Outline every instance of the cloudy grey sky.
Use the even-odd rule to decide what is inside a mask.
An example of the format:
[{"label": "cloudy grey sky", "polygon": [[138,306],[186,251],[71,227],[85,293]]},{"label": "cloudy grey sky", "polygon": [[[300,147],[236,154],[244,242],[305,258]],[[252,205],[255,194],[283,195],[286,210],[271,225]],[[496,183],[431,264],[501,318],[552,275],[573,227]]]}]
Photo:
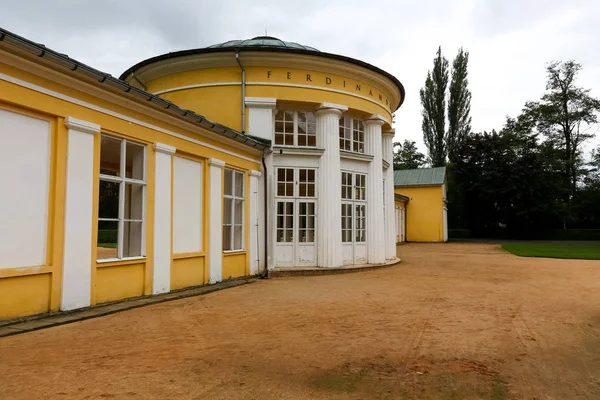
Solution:
[{"label": "cloudy grey sky", "polygon": [[268,29],[269,35],[315,47],[321,50],[361,59],[389,71],[403,82],[407,95],[405,103],[397,113],[396,140],[408,138],[417,141],[423,150],[418,92],[424,81],[438,45],[450,61],[461,45],[470,52],[470,87],[473,93],[472,106],[473,129],[477,131],[501,128],[506,115],[517,116],[525,101],[538,99],[545,89],[545,63],[554,60],[574,59],[584,65],[578,84],[592,89],[592,94],[600,98],[600,1],[596,0],[395,0],[319,0],[290,1],[278,0],[118,0],[53,0],[0,0],[0,26],[116,76],[138,61],[170,51],[205,46],[233,39],[243,39],[261,35]]}]

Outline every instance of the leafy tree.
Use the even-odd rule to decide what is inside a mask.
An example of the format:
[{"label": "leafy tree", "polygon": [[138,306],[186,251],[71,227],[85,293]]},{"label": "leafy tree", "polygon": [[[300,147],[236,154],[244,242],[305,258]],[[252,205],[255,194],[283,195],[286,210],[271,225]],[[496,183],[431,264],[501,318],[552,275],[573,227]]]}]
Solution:
[{"label": "leafy tree", "polygon": [[449,159],[451,162],[455,161],[455,153],[457,145],[467,137],[471,132],[471,120],[470,113],[471,93],[468,87],[468,73],[467,69],[468,65],[469,53],[460,48],[456,57],[453,62],[449,91],[448,108],[448,131],[446,137],[446,145]]},{"label": "leafy tree", "polygon": [[415,142],[405,139],[404,142],[395,142],[393,145],[394,149],[393,162],[393,166],[394,170],[409,169],[414,169],[422,167],[426,164],[425,159],[425,155],[418,151]]},{"label": "leafy tree", "polygon": [[561,159],[563,163],[563,180],[569,188],[567,203],[575,196],[578,180],[581,174],[582,158],[582,144],[594,136],[591,132],[592,126],[598,122],[598,112],[600,112],[600,100],[593,98],[590,94],[590,90],[576,86],[575,82],[582,65],[572,61],[550,63],[547,67],[547,77],[546,92],[539,102],[530,102],[526,104],[525,111],[534,117],[537,123],[537,128],[561,153]]},{"label": "leafy tree", "polygon": [[420,98],[422,106],[422,128],[425,144],[428,150],[430,163],[434,167],[445,166],[447,151],[445,141],[445,122],[446,100],[446,91],[448,84],[448,60],[442,56],[441,47],[439,47],[434,62],[433,70],[428,72],[424,87],[420,91]]}]

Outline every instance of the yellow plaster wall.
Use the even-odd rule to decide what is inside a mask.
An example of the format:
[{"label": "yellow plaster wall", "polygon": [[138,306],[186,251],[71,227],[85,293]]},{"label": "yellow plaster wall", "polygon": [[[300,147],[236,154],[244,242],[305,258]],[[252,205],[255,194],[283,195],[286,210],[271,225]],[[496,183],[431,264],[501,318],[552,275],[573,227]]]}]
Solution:
[{"label": "yellow plaster wall", "polygon": [[144,295],[144,286],[145,262],[138,263],[96,268],[96,299],[95,303],[100,303]]},{"label": "yellow plaster wall", "polygon": [[[248,67],[246,77],[246,97],[256,97],[277,98],[278,101],[310,103],[315,107],[324,102],[346,105],[354,112],[367,116],[373,114],[379,114],[391,121],[391,105],[387,95],[378,89],[363,82],[339,75],[304,69],[275,67]],[[160,96],[181,106],[195,111],[212,120],[239,130],[241,126],[241,77],[239,68],[210,68],[193,71],[178,72],[160,77],[146,83],[147,90],[154,93],[169,89],[183,88],[175,91],[160,94]],[[195,85],[205,85],[211,83],[225,83],[229,85],[191,88],[185,89],[185,87]],[[329,90],[343,91],[345,93],[337,93]],[[392,127],[387,123],[384,128]],[[357,96],[365,96],[368,100]],[[311,75],[308,82],[307,75]],[[286,86],[294,85],[302,87]]]},{"label": "yellow plaster wall", "polygon": [[410,242],[443,242],[444,238],[443,228],[443,195],[442,186],[436,186],[432,187],[406,187],[396,188],[394,192],[411,198],[406,206],[406,240]]},{"label": "yellow plaster wall", "polygon": [[179,289],[191,286],[201,285],[205,283],[205,256],[196,256],[198,257],[178,258],[173,259],[171,269],[171,290]]},{"label": "yellow plaster wall", "polygon": [[247,275],[248,273],[246,261],[247,257],[246,252],[240,253],[223,253],[222,272],[222,279],[225,280],[231,278],[241,277]]},{"label": "yellow plaster wall", "polygon": [[[0,78],[0,107],[46,118],[52,122],[51,165],[50,174],[47,266],[32,266],[25,272],[21,269],[0,269],[0,319],[12,318],[58,310],[60,305],[62,274],[62,255],[64,244],[64,215],[66,171],[66,157],[68,133],[63,120],[69,116],[100,125],[103,133],[130,139],[147,145],[147,168],[146,259],[138,262],[120,261],[98,267],[95,258],[96,251],[97,219],[93,222],[92,245],[91,305],[150,293],[152,288],[152,272],[154,209],[153,199],[154,187],[154,163],[155,153],[151,144],[159,142],[176,147],[178,151],[199,159],[217,158],[240,170],[260,170],[260,155],[247,147],[231,142],[226,144],[214,139],[217,134],[189,125],[189,130],[182,127],[186,123],[170,123],[168,117],[150,116],[125,106],[128,102],[117,98],[113,101],[100,98],[97,89],[82,83],[81,90],[74,89],[46,69],[26,64],[31,71],[0,63],[0,73],[5,74],[59,94],[54,96]],[[98,214],[98,182],[100,146],[100,135],[96,135],[94,154],[94,193],[93,216]],[[177,265],[175,275],[175,285],[200,284],[205,280],[204,267],[199,275],[181,272]],[[233,276],[245,275],[245,268],[228,267],[226,274]],[[208,196],[208,179],[205,179],[204,191],[206,200]],[[205,213],[204,232],[208,232],[208,219]],[[191,142],[184,138],[202,141],[205,145]],[[174,132],[183,138],[171,135],[163,130]],[[132,118],[140,122],[130,121],[125,118]],[[252,159],[242,159],[238,155]],[[232,264],[238,266],[239,260]],[[110,114],[117,113],[124,117]]]},{"label": "yellow plaster wall", "polygon": [[50,311],[51,289],[52,274],[47,273],[39,274],[4,278],[0,278],[0,320],[20,317],[28,315],[33,315],[43,313]]}]

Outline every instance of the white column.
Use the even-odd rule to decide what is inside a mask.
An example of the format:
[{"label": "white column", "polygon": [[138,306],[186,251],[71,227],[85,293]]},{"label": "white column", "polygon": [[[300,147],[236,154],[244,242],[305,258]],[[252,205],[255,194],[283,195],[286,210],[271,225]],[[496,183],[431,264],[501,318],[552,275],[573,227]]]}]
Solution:
[{"label": "white column", "polygon": [[154,235],[153,272],[153,294],[165,293],[170,291],[170,283],[172,254],[171,250],[172,238],[171,222],[172,210],[171,197],[172,157],[176,150],[175,147],[160,143],[154,143],[155,157],[155,173],[154,196],[154,226],[153,231]]},{"label": "white column", "polygon": [[273,110],[276,105],[276,98],[265,98],[245,97],[245,104],[248,109],[248,134],[265,139],[273,141],[274,137],[273,120]]},{"label": "white column", "polygon": [[325,150],[319,161],[318,187],[317,230],[317,262],[320,267],[338,267],[343,265],[341,234],[341,176],[339,142],[339,119],[343,110],[347,110],[347,107],[327,103],[323,103],[317,111],[317,136],[321,147]]},{"label": "white column", "polygon": [[259,208],[261,204],[259,200],[260,196],[259,189],[259,178],[261,175],[261,171],[250,170],[250,200],[249,231],[250,229],[249,240],[250,274],[254,275],[259,272],[259,268],[260,254],[260,250],[263,239],[260,234],[260,229],[262,224],[259,218],[261,214]]},{"label": "white column", "polygon": [[366,149],[373,155],[373,159],[370,163],[368,168],[367,185],[367,230],[366,234],[367,246],[367,255],[369,264],[377,264],[384,263],[386,259],[386,248],[384,240],[385,228],[383,210],[383,184],[382,161],[382,126],[385,122],[381,117],[373,115],[365,121]]},{"label": "white column", "polygon": [[222,208],[223,194],[222,185],[223,169],[226,162],[212,158],[209,161],[210,168],[209,169],[210,182],[209,193],[209,256],[209,283],[214,283],[222,280]]},{"label": "white column", "polygon": [[94,216],[92,210],[93,200],[94,135],[100,132],[100,125],[95,124],[70,117],[66,117],[65,124],[68,129],[65,214],[63,268],[62,273],[61,310],[69,310],[89,306],[91,295],[92,241],[92,228]]},{"label": "white column", "polygon": [[393,145],[394,131],[383,132],[383,145],[382,147],[383,159],[389,163],[389,167],[384,171],[386,188],[385,189],[385,228],[385,255],[387,260],[393,260],[396,256],[396,239],[394,219],[394,184],[393,161]]}]

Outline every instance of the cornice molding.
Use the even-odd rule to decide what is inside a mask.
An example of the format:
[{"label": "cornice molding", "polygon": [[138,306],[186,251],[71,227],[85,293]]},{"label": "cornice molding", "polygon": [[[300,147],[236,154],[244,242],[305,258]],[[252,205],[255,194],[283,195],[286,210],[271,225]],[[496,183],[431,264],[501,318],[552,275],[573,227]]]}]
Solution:
[{"label": "cornice molding", "polygon": [[72,117],[66,117],[64,122],[66,127],[70,130],[73,130],[94,135],[100,132],[101,126],[97,124],[82,120]]},{"label": "cornice molding", "polygon": [[173,146],[167,145],[159,142],[155,142],[153,147],[156,152],[163,153],[168,155],[172,155],[176,153],[176,148]]},{"label": "cornice molding", "polygon": [[364,154],[351,152],[342,150],[340,150],[340,158],[342,159],[358,161],[368,163],[373,161],[374,157],[371,155]]}]

